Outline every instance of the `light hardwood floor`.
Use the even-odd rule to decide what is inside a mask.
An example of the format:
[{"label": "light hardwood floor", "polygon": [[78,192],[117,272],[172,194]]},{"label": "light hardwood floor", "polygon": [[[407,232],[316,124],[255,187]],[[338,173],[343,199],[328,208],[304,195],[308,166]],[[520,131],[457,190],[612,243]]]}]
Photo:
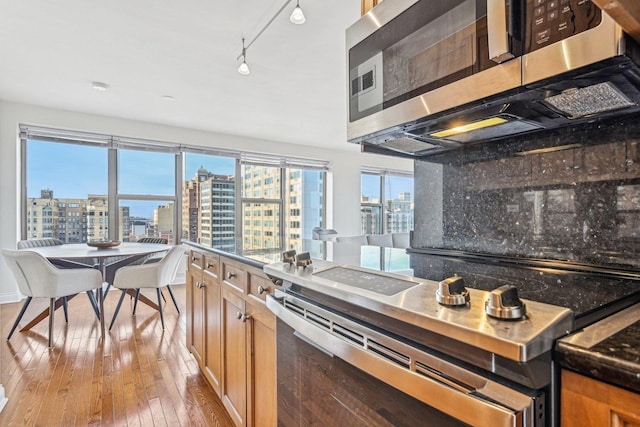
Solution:
[{"label": "light hardwood floor", "polygon": [[[233,425],[219,399],[206,382],[193,358],[186,348],[185,325],[185,297],[184,286],[174,288],[181,312],[179,317],[168,295],[165,313],[166,330],[162,330],[158,311],[139,303],[136,316],[131,316],[132,301],[126,297],[115,325],[104,341],[100,339],[99,324],[85,294],[76,296],[69,302],[69,324],[65,323],[62,308],[56,312],[53,349],[47,349],[48,319],[42,322],[27,333],[16,331],[10,342],[6,342],[6,336],[23,302],[1,305],[2,383],[9,401],[0,415],[0,426],[212,426],[229,427]],[[34,299],[20,324],[24,325],[49,304],[46,299]],[[112,289],[105,301],[107,329],[121,291]]]}]

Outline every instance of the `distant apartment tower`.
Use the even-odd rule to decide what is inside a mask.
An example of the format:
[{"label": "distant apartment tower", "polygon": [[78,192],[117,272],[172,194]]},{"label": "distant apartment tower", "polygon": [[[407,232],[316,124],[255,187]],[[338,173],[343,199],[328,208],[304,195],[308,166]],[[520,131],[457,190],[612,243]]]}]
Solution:
[{"label": "distant apartment tower", "polygon": [[[242,209],[243,231],[243,250],[279,249],[285,245],[280,243],[280,217],[285,218],[283,233],[288,246],[284,249],[296,248],[300,250],[308,250],[305,244],[311,242],[313,227],[323,226],[323,173],[319,171],[295,169],[286,169],[286,183],[285,194],[281,196],[281,168],[252,165],[245,165],[243,172],[243,198],[248,199],[256,199],[256,203],[244,202]],[[285,209],[284,215],[280,215],[279,209]],[[280,198],[285,204],[280,204]]]},{"label": "distant apartment tower", "polygon": [[161,205],[154,209],[153,214],[154,236],[167,239],[169,244],[173,243],[174,214],[174,203],[172,202],[162,205]]},{"label": "distant apartment tower", "polygon": [[386,216],[388,232],[407,232],[414,229],[414,217],[413,213],[414,209],[414,203],[410,192],[403,192],[398,195],[398,198],[391,200],[387,202]]},{"label": "distant apartment tower", "polygon": [[193,179],[183,182],[183,194],[182,198],[183,202],[182,211],[183,231],[183,239],[198,243],[200,243],[199,222],[200,200],[200,184],[214,175],[206,169],[201,166],[197,171]]},{"label": "distant apartment tower", "polygon": [[[242,238],[243,242],[242,249],[247,251],[280,248],[281,169],[277,167],[269,167],[254,165],[243,165],[242,195],[245,200],[242,206],[241,217],[243,222],[242,227]],[[249,202],[250,198],[256,202]]]},{"label": "distant apartment tower", "polygon": [[[59,199],[54,198],[52,189],[41,190],[41,198],[27,198],[27,239],[42,238],[57,238],[66,243],[81,243],[93,240],[109,240],[109,214],[106,195],[88,195],[87,199],[73,199],[69,198]],[[120,235],[115,238],[123,240],[128,234],[129,212],[128,207],[120,207],[119,225]]]},{"label": "distant apartment tower", "polygon": [[235,198],[236,192],[235,179],[234,175],[222,175],[208,174],[206,178],[199,183],[198,231],[200,244],[224,250],[235,250]]},{"label": "distant apartment tower", "polygon": [[314,227],[321,227],[324,225],[323,216],[323,207],[324,181],[322,173],[314,170],[288,169],[288,222],[286,231],[288,238],[289,248],[302,248],[299,250],[306,251],[311,250],[311,241],[313,237],[312,232]]},{"label": "distant apartment tower", "polygon": [[[361,204],[361,234],[377,234],[381,232],[380,227],[380,214],[381,214],[379,206],[370,206]],[[370,203],[375,204],[380,203],[378,199],[369,200],[369,198],[365,196],[362,196],[361,203]]]}]

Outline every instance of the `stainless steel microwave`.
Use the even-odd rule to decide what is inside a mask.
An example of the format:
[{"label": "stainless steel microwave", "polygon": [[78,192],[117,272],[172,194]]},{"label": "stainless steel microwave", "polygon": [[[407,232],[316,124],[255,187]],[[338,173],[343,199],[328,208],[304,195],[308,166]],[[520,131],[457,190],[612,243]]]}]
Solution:
[{"label": "stainless steel microwave", "polygon": [[385,0],[346,30],[348,74],[348,140],[373,151],[377,148],[410,155],[424,155],[477,142],[566,125],[598,115],[602,116],[623,110],[630,112],[638,108],[640,76],[620,27],[589,0]]}]

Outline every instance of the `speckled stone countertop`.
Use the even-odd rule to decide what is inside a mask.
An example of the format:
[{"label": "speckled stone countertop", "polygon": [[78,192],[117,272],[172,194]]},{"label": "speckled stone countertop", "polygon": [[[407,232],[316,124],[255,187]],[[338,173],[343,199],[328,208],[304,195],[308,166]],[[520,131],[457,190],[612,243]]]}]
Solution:
[{"label": "speckled stone countertop", "polygon": [[609,383],[635,392],[640,393],[640,303],[635,305],[590,326],[581,331],[559,340],[556,346],[556,354],[561,366],[584,375]]}]

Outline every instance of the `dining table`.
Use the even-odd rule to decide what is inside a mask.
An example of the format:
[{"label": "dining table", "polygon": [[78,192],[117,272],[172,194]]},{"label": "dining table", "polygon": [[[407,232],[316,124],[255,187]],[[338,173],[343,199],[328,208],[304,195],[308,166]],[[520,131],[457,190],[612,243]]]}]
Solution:
[{"label": "dining table", "polygon": [[[102,272],[103,282],[107,284],[105,292],[100,291],[98,300],[91,302],[97,315],[103,310],[103,301],[112,283],[117,269],[153,254],[157,254],[168,250],[173,246],[166,244],[127,242],[123,242],[117,245],[98,247],[85,243],[66,244],[51,246],[25,248],[20,250],[36,252],[53,262],[64,261],[75,267],[95,268]],[[46,318],[49,314],[49,310],[45,309],[20,330],[27,331]],[[148,298],[140,294],[138,300],[157,310],[159,306]],[[55,303],[56,310],[66,302],[63,298],[58,298]],[[135,289],[129,289],[125,291],[135,298]],[[76,295],[66,297],[67,301]]]}]

